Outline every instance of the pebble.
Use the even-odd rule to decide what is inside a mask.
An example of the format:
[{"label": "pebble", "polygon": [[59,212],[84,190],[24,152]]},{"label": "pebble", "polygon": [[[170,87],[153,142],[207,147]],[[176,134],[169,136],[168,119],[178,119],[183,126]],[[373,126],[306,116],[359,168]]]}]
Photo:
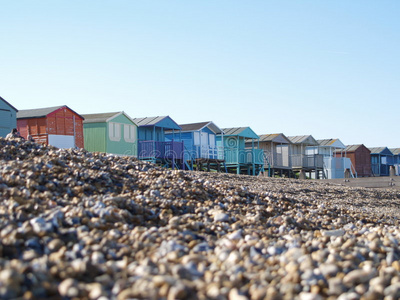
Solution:
[{"label": "pebble", "polygon": [[400,264],[399,193],[394,190],[355,188],[327,183],[321,180],[302,180],[260,177],[231,174],[167,170],[135,158],[88,152],[82,149],[60,149],[35,143],[0,138],[0,299],[7,299],[165,299],[225,299],[232,300],[291,299],[308,300],[331,299],[400,299]]}]

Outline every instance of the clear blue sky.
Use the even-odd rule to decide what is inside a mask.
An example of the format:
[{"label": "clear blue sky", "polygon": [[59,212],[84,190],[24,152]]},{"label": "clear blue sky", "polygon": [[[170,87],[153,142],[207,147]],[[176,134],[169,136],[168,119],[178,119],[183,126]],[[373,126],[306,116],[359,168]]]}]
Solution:
[{"label": "clear blue sky", "polygon": [[400,0],[271,1],[201,0],[196,1],[150,0],[57,0],[0,0],[1,17],[0,34],[0,95],[19,109],[66,105],[80,114],[119,111],[123,110],[132,117],[169,115],[179,124],[213,120],[219,127],[249,126],[258,134],[283,132],[286,136],[312,134],[316,139],[339,138],[346,144],[362,143],[368,146],[400,147],[399,131],[400,101]]}]

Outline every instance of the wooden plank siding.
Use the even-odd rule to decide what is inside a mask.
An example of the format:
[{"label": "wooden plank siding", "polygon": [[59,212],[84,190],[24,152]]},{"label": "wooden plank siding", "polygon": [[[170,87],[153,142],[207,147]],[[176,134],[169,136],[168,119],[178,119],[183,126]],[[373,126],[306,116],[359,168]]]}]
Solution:
[{"label": "wooden plank siding", "polygon": [[60,135],[75,136],[75,145],[80,148],[84,148],[83,130],[82,119],[70,110],[65,108],[61,108],[51,113],[47,116],[47,122],[48,134]]},{"label": "wooden plank siding", "polygon": [[394,156],[392,152],[386,147],[374,147],[368,149],[372,152],[370,153],[371,159],[371,166],[372,172],[374,176],[389,176],[390,172],[390,167],[394,165]]},{"label": "wooden plank siding", "polygon": [[78,114],[66,106],[58,106],[60,107],[55,107],[27,110],[22,110],[18,113],[17,120],[17,127],[22,137],[26,138],[30,134],[36,142],[51,144],[62,147],[73,147],[71,146],[82,148],[84,147],[83,131],[83,118]]},{"label": "wooden plank siding", "polygon": [[82,115],[85,119],[83,123],[84,131],[85,148],[89,151],[96,151],[119,155],[137,156],[137,126],[125,112],[120,111],[118,112],[96,113]]},{"label": "wooden plank siding", "polygon": [[[247,172],[247,174],[258,175],[259,172],[264,172],[264,151],[258,148],[258,135],[249,127],[235,127],[233,128],[223,128],[224,135],[221,134],[217,135],[217,145],[223,145],[224,149],[224,158],[227,169],[234,171],[238,174]],[[247,147],[246,146],[246,141],[248,142]]]},{"label": "wooden plank siding", "polygon": [[184,153],[184,143],[181,141],[166,141],[165,136],[165,131],[176,131],[180,132],[181,128],[177,123],[168,116],[159,116],[155,117],[133,118],[133,122],[138,126],[138,159],[152,161],[159,164],[173,168],[179,168],[184,169],[187,167]]},{"label": "wooden plank siding", "polygon": [[17,128],[17,126],[16,115],[18,110],[9,103],[4,99],[0,96],[0,137],[6,137],[8,133],[10,133],[13,128]]},{"label": "wooden plank siding", "polygon": [[177,142],[173,141],[165,142],[154,141],[150,140],[151,141],[139,141],[138,146],[138,155],[139,159],[149,159],[153,158],[160,159],[184,159],[183,142]]},{"label": "wooden plank siding", "polygon": [[357,175],[357,177],[369,177],[372,175],[371,164],[371,159],[370,150],[362,144],[357,145],[347,145],[345,149],[335,152],[335,157],[342,157],[342,156],[350,158],[353,168],[354,166],[354,171]]},{"label": "wooden plank siding", "polygon": [[47,122],[46,118],[34,118],[32,119],[26,119],[18,120],[18,129],[22,137],[26,138],[29,134],[33,137],[36,142],[41,143],[48,144]]},{"label": "wooden plank siding", "polygon": [[106,145],[106,134],[107,132],[106,127],[106,123],[90,123],[88,124],[84,124],[84,146],[87,151],[96,152],[107,152]]}]

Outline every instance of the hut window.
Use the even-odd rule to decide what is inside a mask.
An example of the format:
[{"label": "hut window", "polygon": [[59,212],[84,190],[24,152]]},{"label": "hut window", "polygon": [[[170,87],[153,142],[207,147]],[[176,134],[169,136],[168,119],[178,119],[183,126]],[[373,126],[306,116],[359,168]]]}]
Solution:
[{"label": "hut window", "polygon": [[131,125],[125,124],[124,125],[124,138],[125,142],[134,143],[136,140],[136,127]]},{"label": "hut window", "polygon": [[121,124],[117,123],[110,122],[109,125],[109,137],[111,141],[120,141],[121,137]]},{"label": "hut window", "polygon": [[203,145],[204,146],[209,144],[208,137],[208,133],[204,132],[202,132],[201,135],[201,145]]},{"label": "hut window", "polygon": [[210,146],[215,146],[215,135],[211,134],[209,136],[209,140]]},{"label": "hut window", "polygon": [[194,132],[194,145],[200,145],[200,133],[198,132]]}]

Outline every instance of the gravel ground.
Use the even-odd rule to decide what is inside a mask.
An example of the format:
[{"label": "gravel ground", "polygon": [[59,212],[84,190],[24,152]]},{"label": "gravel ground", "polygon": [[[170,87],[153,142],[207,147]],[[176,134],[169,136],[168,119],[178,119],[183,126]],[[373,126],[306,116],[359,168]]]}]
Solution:
[{"label": "gravel ground", "polygon": [[19,140],[7,141],[0,138],[0,299],[239,299],[400,299],[399,203],[400,193],[393,190],[353,188],[310,180],[280,179],[199,172],[167,170],[130,158],[76,150],[62,150]]}]

